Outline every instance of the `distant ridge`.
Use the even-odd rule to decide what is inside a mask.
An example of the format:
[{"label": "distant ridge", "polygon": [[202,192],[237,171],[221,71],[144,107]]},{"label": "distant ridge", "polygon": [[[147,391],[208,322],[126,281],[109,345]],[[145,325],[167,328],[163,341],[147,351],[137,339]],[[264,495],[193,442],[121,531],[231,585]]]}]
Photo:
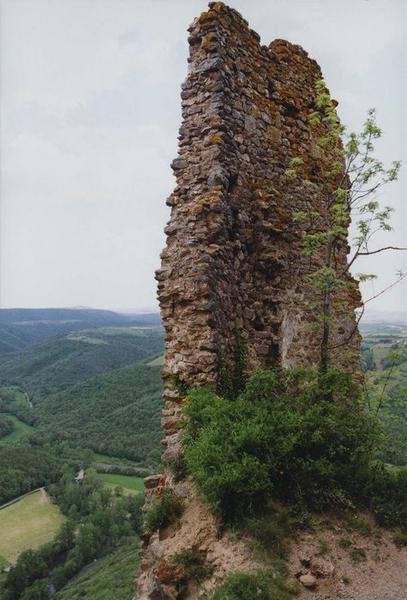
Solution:
[{"label": "distant ridge", "polygon": [[407,325],[407,311],[398,311],[376,310],[369,310],[363,317],[362,321],[362,325],[370,323],[383,323],[396,324]]},{"label": "distant ridge", "polygon": [[51,337],[76,331],[98,327],[159,327],[161,323],[158,313],[142,313],[122,314],[109,310],[86,308],[2,308],[0,312],[0,356],[23,350],[33,344]]}]

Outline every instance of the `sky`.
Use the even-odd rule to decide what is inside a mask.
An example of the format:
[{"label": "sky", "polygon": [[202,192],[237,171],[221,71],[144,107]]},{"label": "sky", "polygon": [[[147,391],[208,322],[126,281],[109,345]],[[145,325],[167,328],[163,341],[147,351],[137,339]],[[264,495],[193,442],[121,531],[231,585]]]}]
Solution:
[{"label": "sky", "polygon": [[[202,0],[0,0],[0,307],[88,306],[124,310],[157,310],[154,275],[165,240],[163,230],[170,213],[165,201],[176,184],[169,165],[177,153],[177,136],[181,118],[179,89],[187,70],[187,26],[208,5]],[[388,162],[400,158],[405,164],[399,181],[386,191],[379,200],[395,208],[393,220],[395,231],[377,240],[377,248],[381,243],[407,245],[407,157],[406,142],[407,2],[403,0],[231,0],[227,3],[240,11],[259,34],[264,45],[279,37],[303,46],[320,65],[333,96],[339,101],[339,115],[349,130],[360,128],[368,108],[375,107],[384,133],[378,149],[378,157]],[[363,288],[366,299],[393,282],[397,269],[407,270],[407,253],[382,253],[355,269],[378,273],[379,279]],[[407,279],[371,304],[371,308],[389,311],[406,311]]]}]

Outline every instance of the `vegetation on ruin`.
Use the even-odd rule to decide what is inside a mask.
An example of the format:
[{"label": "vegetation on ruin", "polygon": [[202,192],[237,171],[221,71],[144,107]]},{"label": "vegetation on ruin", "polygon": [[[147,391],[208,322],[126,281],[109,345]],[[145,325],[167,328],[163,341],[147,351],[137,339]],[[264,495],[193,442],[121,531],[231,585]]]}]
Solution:
[{"label": "vegetation on ruin", "polygon": [[144,516],[143,528],[146,533],[151,534],[157,530],[169,526],[176,522],[183,512],[183,505],[181,499],[168,489],[162,495],[152,501],[152,502],[146,509]]},{"label": "vegetation on ruin", "polygon": [[183,549],[175,554],[170,559],[171,565],[175,567],[178,572],[177,591],[179,597],[183,597],[189,582],[195,582],[199,584],[209,577],[210,577],[213,572],[214,568],[206,559],[206,552],[202,551],[196,546],[191,546],[193,547]]},{"label": "vegetation on ruin", "polygon": [[245,367],[247,350],[242,336],[237,326],[235,326],[234,337],[234,348],[231,362],[226,359],[223,349],[219,347],[217,351],[217,391],[219,395],[227,399],[232,399],[241,392],[245,385],[246,381],[246,369]]},{"label": "vegetation on ruin", "polygon": [[373,415],[365,410],[365,401],[362,390],[349,373],[330,370],[322,376],[316,369],[259,371],[251,377],[244,390],[235,400],[227,401],[208,390],[192,390],[185,401],[185,411],[188,418],[183,439],[186,464],[201,494],[214,512],[229,524],[247,522],[247,518],[260,516],[269,509],[271,500],[315,510],[358,508],[371,508],[382,525],[407,527],[407,469],[389,469],[377,459],[381,440],[380,429]]},{"label": "vegetation on ruin", "polygon": [[[332,336],[335,326],[334,314],[349,311],[347,297],[357,292],[357,284],[349,275],[358,258],[390,250],[407,250],[392,245],[372,249],[371,244],[378,232],[392,231],[391,222],[392,207],[380,205],[377,194],[385,185],[397,179],[401,165],[400,161],[394,161],[389,168],[374,156],[376,142],[383,134],[376,122],[375,109],[370,110],[360,133],[347,133],[345,127],[338,120],[334,102],[331,98],[324,81],[317,81],[316,86],[315,110],[309,115],[309,123],[318,144],[324,152],[325,157],[316,161],[314,166],[320,175],[324,202],[317,211],[309,204],[308,210],[296,213],[295,218],[303,227],[304,254],[310,257],[310,269],[308,280],[315,292],[315,299],[310,306],[316,316],[314,326],[320,337],[320,370],[324,373],[328,370],[332,349],[347,345],[356,330],[356,325],[345,341],[334,342]],[[312,194],[314,184],[303,170],[303,160],[299,157],[293,157],[285,174],[289,180],[297,180]],[[351,242],[352,248],[350,258],[344,266],[338,263],[341,251],[347,243],[349,223],[352,218],[357,232]],[[376,278],[373,273],[361,273],[356,276],[361,283]],[[323,256],[322,265],[311,261],[317,256]],[[398,271],[396,283],[407,275]],[[364,305],[370,300],[365,300],[360,317],[363,313]]]}]

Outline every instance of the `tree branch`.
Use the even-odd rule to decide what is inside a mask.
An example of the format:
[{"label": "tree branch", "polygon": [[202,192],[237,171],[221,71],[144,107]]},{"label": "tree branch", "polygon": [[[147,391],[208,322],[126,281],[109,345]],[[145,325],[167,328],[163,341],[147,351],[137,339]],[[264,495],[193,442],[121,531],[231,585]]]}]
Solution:
[{"label": "tree branch", "polygon": [[387,291],[391,289],[400,282],[407,277],[407,272],[401,274],[398,279],[382,290],[373,296],[364,301],[364,305],[365,305],[369,302],[379,297]]},{"label": "tree branch", "polygon": [[403,251],[407,250],[407,247],[406,247],[387,246],[373,251],[361,252],[358,253],[358,256],[366,256],[379,253],[383,251],[392,250]]}]

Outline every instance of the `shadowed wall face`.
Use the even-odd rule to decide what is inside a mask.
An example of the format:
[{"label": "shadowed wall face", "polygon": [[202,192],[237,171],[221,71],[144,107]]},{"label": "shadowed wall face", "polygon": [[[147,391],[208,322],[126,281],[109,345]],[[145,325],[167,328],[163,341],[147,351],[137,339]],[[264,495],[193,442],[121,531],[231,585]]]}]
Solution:
[{"label": "shadowed wall face", "polygon": [[[311,259],[304,255],[302,244],[303,232],[294,215],[299,211],[323,213],[325,198],[323,191],[321,170],[329,165],[330,159],[316,142],[324,130],[312,131],[307,120],[315,108],[315,83],[323,77],[319,67],[302,48],[277,39],[267,47],[260,45],[259,37],[238,13],[220,3],[210,3],[210,9],[194,21],[189,30],[190,57],[188,78],[182,87],[183,120],[179,136],[179,155],[172,164],[178,184],[167,203],[171,206],[171,219],[166,229],[167,245],[162,254],[162,267],[157,273],[161,310],[166,332],[166,355],[164,372],[166,408],[163,421],[167,437],[176,433],[181,413],[176,381],[191,385],[215,383],[220,359],[232,371],[240,345],[244,348],[246,369],[249,373],[258,366],[298,366],[318,363],[320,336],[307,327],[313,320],[311,304],[315,293],[306,276],[323,262],[322,254]],[[332,339],[337,343],[344,341],[355,326],[352,310],[358,306],[360,298],[356,289],[348,294],[348,309],[342,313],[336,311]],[[353,367],[360,342],[357,334],[345,352],[341,346],[335,354],[335,366]],[[300,177],[291,182],[285,173],[293,156],[304,160]],[[337,269],[346,267],[347,243],[345,239],[338,253]]]}]

